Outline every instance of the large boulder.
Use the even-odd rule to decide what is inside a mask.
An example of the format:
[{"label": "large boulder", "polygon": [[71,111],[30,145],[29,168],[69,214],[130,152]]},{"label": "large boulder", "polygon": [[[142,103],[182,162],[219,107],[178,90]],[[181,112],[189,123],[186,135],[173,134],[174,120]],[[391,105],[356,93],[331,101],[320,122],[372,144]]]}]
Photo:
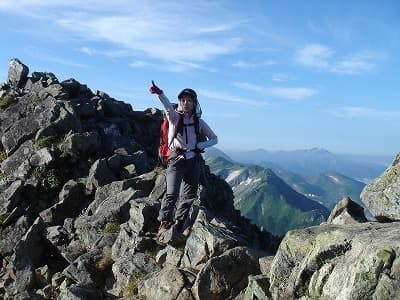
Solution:
[{"label": "large boulder", "polygon": [[29,72],[29,68],[16,58],[10,60],[8,72],[8,78],[7,80],[10,85],[17,88],[21,87],[25,84]]},{"label": "large boulder", "polygon": [[210,259],[199,273],[193,286],[192,290],[197,299],[222,299],[231,299],[237,296],[248,284],[248,276],[252,274],[259,274],[260,272],[258,261],[258,257],[251,249],[244,247],[237,247],[227,251],[221,255]]},{"label": "large boulder", "polygon": [[149,273],[157,271],[160,271],[160,267],[158,266],[153,258],[143,253],[129,253],[119,258],[112,266],[112,271],[115,282],[113,288],[110,292],[116,296],[123,296],[128,293],[126,291],[132,283],[139,278],[142,278]]},{"label": "large boulder", "polygon": [[400,258],[400,251],[398,239],[400,235],[400,223],[355,223],[347,225],[324,225],[288,232],[282,242],[272,264],[269,276],[271,286],[270,291],[274,299],[295,299],[299,298],[310,299],[395,299],[400,297],[400,274],[399,270]]},{"label": "large boulder", "polygon": [[176,268],[172,267],[170,268],[165,268],[158,272],[147,275],[143,280],[144,281],[139,286],[138,294],[146,299],[156,299],[173,300],[177,299],[188,300],[194,300],[194,299],[190,291],[186,288],[186,284],[185,277],[182,271]]},{"label": "large boulder", "polygon": [[204,210],[200,210],[195,222],[185,244],[184,253],[181,264],[184,267],[202,268],[202,267],[210,258],[221,255],[221,254],[230,249],[240,245],[246,245],[246,242],[239,236],[230,230],[229,227],[220,220],[213,218]]},{"label": "large boulder", "polygon": [[363,190],[361,194],[361,199],[375,218],[382,221],[389,220],[400,220],[400,152],[391,164],[382,175],[367,185]]},{"label": "large boulder", "polygon": [[364,222],[368,221],[364,214],[364,208],[360,206],[360,205],[353,201],[349,197],[345,197],[339,202],[336,205],[328,218],[327,223],[330,224],[347,224]]}]

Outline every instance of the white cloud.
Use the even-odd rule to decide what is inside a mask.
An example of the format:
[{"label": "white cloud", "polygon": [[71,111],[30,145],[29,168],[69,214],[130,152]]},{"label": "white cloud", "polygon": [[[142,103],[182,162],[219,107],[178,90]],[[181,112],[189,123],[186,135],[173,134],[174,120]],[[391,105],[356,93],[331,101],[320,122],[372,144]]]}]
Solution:
[{"label": "white cloud", "polygon": [[308,97],[312,96],[318,93],[318,91],[313,89],[302,87],[277,87],[269,88],[244,82],[236,82],[232,84],[239,88],[255,92],[269,96],[292,100],[301,100]]},{"label": "white cloud", "polygon": [[336,66],[335,66],[333,70],[339,73],[350,74],[354,74],[366,72],[371,71],[375,66],[375,64],[371,62],[374,58],[371,54],[365,53],[360,53],[351,56],[345,59],[338,61]]},{"label": "white cloud", "polygon": [[311,44],[304,47],[297,52],[297,62],[303,65],[307,66],[320,68],[325,69],[330,69],[330,60],[334,54],[334,51],[330,48],[326,46],[318,44]]},{"label": "white cloud", "polygon": [[90,56],[94,55],[93,54],[93,49],[92,49],[88,47],[81,47],[81,51],[86,54]]},{"label": "white cloud", "polygon": [[86,64],[76,60],[71,59],[58,56],[57,53],[55,56],[52,52],[46,51],[46,49],[39,48],[33,47],[28,47],[25,49],[29,56],[35,58],[39,60],[51,62],[72,67],[83,68],[90,68],[90,66]]},{"label": "white cloud", "polygon": [[284,73],[276,73],[278,74],[273,74],[272,76],[272,80],[278,82],[284,82],[288,81],[292,79],[292,76],[289,75]]},{"label": "white cloud", "polygon": [[229,93],[216,91],[211,91],[207,89],[198,89],[198,91],[199,95],[203,96],[203,97],[224,102],[230,102],[248,105],[255,106],[263,106],[268,105],[268,103],[264,101],[260,101],[254,100],[248,98],[238,97],[233,95]]},{"label": "white cloud", "polygon": [[137,60],[133,62],[128,65],[133,68],[138,68],[145,67],[150,65],[150,63],[140,60]]},{"label": "white cloud", "polygon": [[357,118],[363,118],[384,119],[392,119],[399,118],[400,116],[400,110],[382,110],[370,108],[362,107],[347,106],[345,107],[340,107],[333,111],[334,114],[340,117]]},{"label": "white cloud", "polygon": [[232,64],[232,66],[245,69],[257,68],[258,67],[269,66],[277,64],[276,62],[272,60],[268,60],[257,62],[257,63],[245,61],[246,60],[239,60]]},{"label": "white cloud", "polygon": [[353,54],[343,58],[337,56],[335,51],[331,48],[327,46],[319,44],[309,44],[300,49],[296,52],[295,59],[297,63],[308,67],[312,67],[334,73],[349,74],[358,74],[370,71],[375,68],[376,64],[375,62],[377,58],[373,53],[366,51]]},{"label": "white cloud", "polygon": [[[243,42],[235,30],[241,25],[241,19],[231,13],[225,13],[224,7],[220,4],[212,2],[194,1],[188,6],[176,1],[170,1],[166,3],[162,1],[128,1],[124,0],[108,1],[99,1],[89,0],[84,2],[75,0],[57,0],[53,1],[37,0],[16,0],[0,2],[0,10],[16,13],[29,12],[28,16],[38,19],[45,19],[52,31],[59,30],[70,33],[85,41],[92,41],[107,42],[116,47],[129,52],[131,56],[158,60],[160,64],[173,64],[178,69],[182,70],[194,67],[209,69],[204,65],[214,58],[235,52]],[[93,54],[89,48],[83,47],[82,51],[89,55]]]}]

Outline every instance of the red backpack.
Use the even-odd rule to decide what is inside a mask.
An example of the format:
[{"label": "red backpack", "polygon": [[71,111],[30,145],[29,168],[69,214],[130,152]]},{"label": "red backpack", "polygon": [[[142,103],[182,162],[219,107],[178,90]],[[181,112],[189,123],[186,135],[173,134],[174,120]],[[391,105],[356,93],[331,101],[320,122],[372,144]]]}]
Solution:
[{"label": "red backpack", "polygon": [[166,166],[170,155],[169,147],[168,142],[168,132],[169,124],[168,120],[165,116],[164,118],[161,125],[160,136],[160,142],[159,146],[158,155],[160,163],[162,166]]}]

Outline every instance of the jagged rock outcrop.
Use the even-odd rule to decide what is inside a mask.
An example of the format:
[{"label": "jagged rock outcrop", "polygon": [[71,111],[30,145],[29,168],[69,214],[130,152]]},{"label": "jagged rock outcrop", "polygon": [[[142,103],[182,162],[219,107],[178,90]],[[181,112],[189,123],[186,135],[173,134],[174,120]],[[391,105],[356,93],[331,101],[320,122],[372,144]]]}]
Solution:
[{"label": "jagged rock outcrop", "polygon": [[0,227],[0,298],[8,299],[237,299],[395,299],[400,297],[400,259],[398,210],[399,155],[387,171],[364,190],[364,202],[380,223],[366,221],[362,208],[348,198],[343,199],[332,212],[327,222],[322,225],[288,232],[277,250],[280,241],[267,232],[261,231],[233,208],[233,192],[227,183],[210,172],[207,166],[203,166],[199,196],[192,208],[185,233],[176,241],[171,228],[169,245],[161,246],[156,243],[157,215],[165,187],[164,171],[157,167],[157,147],[162,113],[154,108],[143,112],[133,111],[130,105],[114,99],[103,92],[94,93],[86,86],[71,78],[60,83],[53,73],[34,72],[29,76],[28,67],[16,59],[11,61],[7,83],[0,85]]},{"label": "jagged rock outcrop", "polygon": [[399,274],[400,252],[398,245],[398,238],[400,234],[400,223],[391,224],[387,223],[375,223],[370,222],[347,225],[324,225],[290,232],[285,236],[273,261],[269,275],[271,285],[270,289],[273,299],[296,299],[301,298],[312,299],[395,299],[400,297],[400,279]]},{"label": "jagged rock outcrop", "polygon": [[[277,240],[269,234],[261,231],[240,216],[233,206],[233,192],[226,183],[214,175],[204,165],[198,199],[192,211],[186,235],[178,245],[163,247],[156,244],[156,234],[159,224],[156,218],[165,188],[164,170],[157,168],[157,149],[162,113],[156,109],[149,109],[143,112],[133,111],[130,105],[112,98],[102,91],[93,92],[86,86],[73,79],[60,82],[53,73],[33,72],[29,77],[29,68],[16,58],[10,62],[7,82],[0,85],[0,173],[0,297],[6,299],[109,299],[134,297],[139,293],[150,299],[155,295],[165,298],[195,299],[194,286],[203,286],[215,266],[210,261],[226,261],[227,267],[220,269],[218,278],[231,278],[215,293],[219,295],[235,295],[247,286],[247,275],[259,273],[258,258],[263,253],[272,254],[277,245]],[[235,276],[228,274],[230,256],[244,265],[251,256],[251,266]],[[203,289],[197,288],[200,296]]]},{"label": "jagged rock outcrop", "polygon": [[335,206],[327,220],[326,223],[331,224],[348,224],[355,223],[366,222],[367,220],[364,213],[364,208],[359,205],[348,197],[345,197],[339,202]]},{"label": "jagged rock outcrop", "polygon": [[381,176],[370,183],[364,188],[361,194],[361,198],[363,202],[375,218],[382,221],[400,221],[400,152]]}]

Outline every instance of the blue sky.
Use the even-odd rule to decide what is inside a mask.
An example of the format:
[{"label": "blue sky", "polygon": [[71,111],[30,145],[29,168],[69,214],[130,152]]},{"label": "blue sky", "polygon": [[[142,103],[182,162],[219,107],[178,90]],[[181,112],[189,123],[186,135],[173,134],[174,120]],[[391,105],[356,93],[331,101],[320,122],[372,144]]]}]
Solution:
[{"label": "blue sky", "polygon": [[318,147],[337,153],[377,154],[395,156],[400,150],[400,54],[400,1],[394,1],[217,1],[145,1],[9,0],[1,0],[0,5],[0,23],[2,31],[0,57],[0,82],[6,81],[9,60],[16,56],[33,71],[49,71],[54,73],[60,81],[73,77],[93,90],[103,90],[116,99],[130,103],[135,111],[153,107],[163,108],[156,98],[148,92],[151,80],[155,80],[172,101],[184,87],[192,87],[198,92],[203,111],[203,117],[220,137],[218,147],[224,150],[252,149],[283,150],[306,149]]}]

